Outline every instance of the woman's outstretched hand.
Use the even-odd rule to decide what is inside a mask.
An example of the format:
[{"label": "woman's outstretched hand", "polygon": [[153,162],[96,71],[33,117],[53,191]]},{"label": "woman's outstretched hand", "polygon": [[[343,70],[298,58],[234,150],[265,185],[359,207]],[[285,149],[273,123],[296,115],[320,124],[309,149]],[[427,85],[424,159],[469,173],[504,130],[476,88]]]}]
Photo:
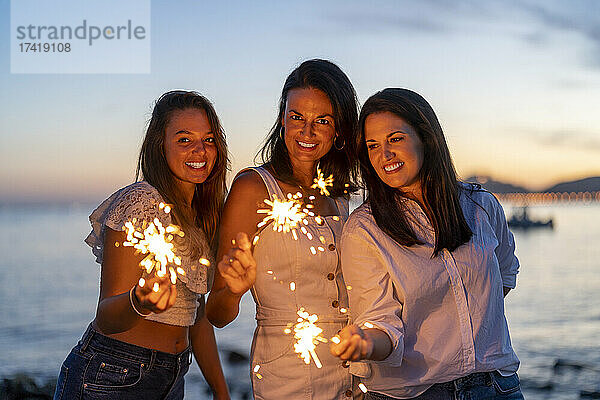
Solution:
[{"label": "woman's outstretched hand", "polygon": [[345,327],[338,333],[339,339],[338,344],[334,340],[330,346],[330,350],[333,355],[343,360],[354,361],[359,361],[365,359],[370,359],[374,348],[374,342],[370,335],[355,324],[352,324]]},{"label": "woman's outstretched hand", "polygon": [[245,233],[241,232],[236,235],[236,237],[233,245],[218,263],[218,269],[220,274],[226,282],[228,290],[233,294],[237,296],[241,296],[252,287],[256,279],[256,263],[251,251],[252,246],[248,237]]},{"label": "woman's outstretched hand", "polygon": [[143,287],[138,284],[135,286],[133,294],[133,300],[137,309],[141,312],[146,313],[152,312],[159,313],[166,311],[175,303],[176,297],[176,288],[169,278],[168,273],[165,277],[152,276],[146,277]]}]

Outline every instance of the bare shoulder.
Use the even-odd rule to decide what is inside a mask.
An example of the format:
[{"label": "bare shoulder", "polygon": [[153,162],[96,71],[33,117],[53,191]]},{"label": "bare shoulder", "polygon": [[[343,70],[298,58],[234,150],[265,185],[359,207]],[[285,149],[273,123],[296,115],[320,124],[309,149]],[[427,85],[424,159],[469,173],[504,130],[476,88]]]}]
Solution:
[{"label": "bare shoulder", "polygon": [[267,190],[263,181],[259,174],[255,170],[247,169],[249,170],[244,170],[236,176],[232,185],[232,192],[234,190],[245,192],[253,192],[260,191],[268,194]]},{"label": "bare shoulder", "polygon": [[262,179],[258,173],[252,170],[247,170],[240,173],[235,179],[230,190],[227,201],[228,203],[233,202],[237,203],[239,202],[252,204],[257,207],[266,199],[269,197],[266,187]]},{"label": "bare shoulder", "polygon": [[241,173],[236,177],[228,194],[224,208],[220,224],[220,235],[218,256],[219,258],[228,251],[229,245],[238,232],[243,232],[251,237],[256,231],[258,222],[261,220],[261,214],[257,214],[257,210],[264,207],[264,200],[268,198],[268,192],[260,176],[255,171],[249,170]]}]

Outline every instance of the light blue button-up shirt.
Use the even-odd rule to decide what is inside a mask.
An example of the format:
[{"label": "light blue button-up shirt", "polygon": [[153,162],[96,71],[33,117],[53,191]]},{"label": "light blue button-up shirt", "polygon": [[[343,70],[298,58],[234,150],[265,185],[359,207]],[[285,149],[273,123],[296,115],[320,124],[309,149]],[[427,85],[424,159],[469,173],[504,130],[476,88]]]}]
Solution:
[{"label": "light blue button-up shirt", "polygon": [[497,371],[506,376],[518,370],[519,361],[512,348],[504,311],[503,287],[515,288],[519,262],[514,253],[515,245],[513,236],[508,228],[502,207],[493,195],[465,184],[461,192],[460,201],[465,218],[473,234],[470,241],[451,252],[444,249],[436,258],[431,258],[435,242],[435,233],[426,215],[416,202],[404,198],[409,213],[408,219],[424,245],[400,246],[377,226],[368,204],[363,204],[352,213],[344,228],[341,241],[342,267],[345,280],[349,288],[350,314],[353,322],[361,326],[367,321],[387,333],[392,343],[392,353],[384,360],[352,363],[350,370],[372,391],[398,398],[409,398],[417,396],[434,384],[450,381],[475,372]]}]

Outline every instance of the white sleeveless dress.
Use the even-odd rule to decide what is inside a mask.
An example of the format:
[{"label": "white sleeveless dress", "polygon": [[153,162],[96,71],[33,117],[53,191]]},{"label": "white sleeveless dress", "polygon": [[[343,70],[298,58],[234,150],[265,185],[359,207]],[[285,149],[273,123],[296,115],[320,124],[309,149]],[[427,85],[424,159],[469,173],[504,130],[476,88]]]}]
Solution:
[{"label": "white sleeveless dress", "polygon": [[[251,291],[256,305],[256,315],[257,325],[252,343],[251,364],[252,385],[255,399],[273,400],[278,399],[348,399],[351,394],[351,376],[340,360],[330,354],[328,342],[317,345],[316,352],[323,366],[319,369],[312,360],[308,366],[294,351],[295,340],[292,333],[287,335],[284,330],[289,323],[295,324],[298,317],[296,313],[302,307],[311,314],[318,314],[319,320],[315,323],[323,330],[322,337],[329,339],[347,324],[347,315],[339,310],[348,307],[346,288],[341,271],[337,246],[343,225],[348,216],[348,200],[337,198],[336,203],[340,216],[324,216],[320,225],[311,217],[305,227],[313,236],[312,241],[300,232],[296,241],[290,233],[274,232],[271,224],[266,225],[259,234],[260,238],[253,252],[257,263],[257,279]],[[261,176],[272,200],[275,195],[280,199],[285,197],[274,177],[263,167],[251,168]],[[325,250],[312,255],[310,246],[320,246]],[[295,291],[290,290],[290,282],[295,283]]]}]

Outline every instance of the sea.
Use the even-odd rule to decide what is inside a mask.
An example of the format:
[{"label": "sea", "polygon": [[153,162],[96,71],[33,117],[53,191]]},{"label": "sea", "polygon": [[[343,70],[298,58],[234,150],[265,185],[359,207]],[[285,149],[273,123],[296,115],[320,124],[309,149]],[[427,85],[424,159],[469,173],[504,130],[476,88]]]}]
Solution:
[{"label": "sea", "polygon": [[[521,361],[519,372],[525,397],[532,400],[543,399],[571,400],[583,398],[600,398],[600,332],[600,202],[575,202],[530,205],[529,217],[543,219],[552,218],[555,227],[514,231],[521,267],[516,288],[506,298],[506,312],[513,345]],[[0,205],[0,380],[24,372],[40,385],[55,380],[63,360],[82,334],[94,315],[99,293],[99,269],[89,247],[82,241],[91,229],[87,218],[94,205]],[[254,327],[254,307],[251,297],[244,296],[239,317],[225,329],[215,329],[221,357],[233,399],[249,398],[250,386],[247,359]],[[211,398],[198,367],[194,363],[186,377],[186,399]],[[507,216],[519,211],[516,205],[503,203]]]}]

